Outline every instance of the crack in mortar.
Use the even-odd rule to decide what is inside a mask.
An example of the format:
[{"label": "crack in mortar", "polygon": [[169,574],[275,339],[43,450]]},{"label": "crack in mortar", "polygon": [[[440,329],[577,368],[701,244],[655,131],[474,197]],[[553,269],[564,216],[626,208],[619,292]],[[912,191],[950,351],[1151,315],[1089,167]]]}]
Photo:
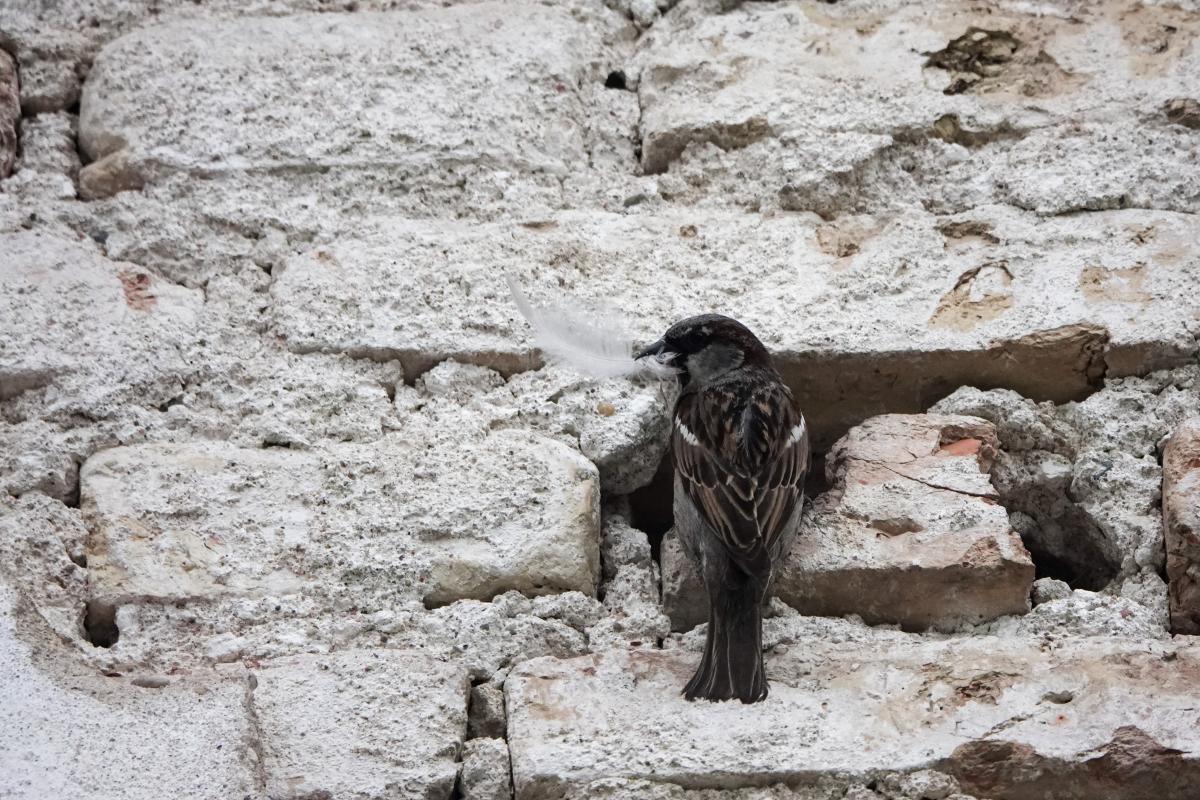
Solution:
[{"label": "crack in mortar", "polygon": [[251,674],[246,677],[243,701],[249,729],[247,745],[254,761],[253,768],[253,775],[256,789],[261,795],[266,793],[268,779],[265,760],[264,733],[254,697],[254,692],[258,684],[256,675]]}]

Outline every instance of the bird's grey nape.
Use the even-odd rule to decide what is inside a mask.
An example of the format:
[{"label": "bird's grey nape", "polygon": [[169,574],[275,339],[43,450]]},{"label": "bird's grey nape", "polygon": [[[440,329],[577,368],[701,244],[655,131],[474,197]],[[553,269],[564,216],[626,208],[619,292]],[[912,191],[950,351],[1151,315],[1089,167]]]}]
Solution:
[{"label": "bird's grey nape", "polygon": [[694,381],[703,384],[716,379],[741,365],[745,357],[741,348],[729,342],[717,341],[709,344],[696,353],[688,356],[686,366],[689,374]]}]

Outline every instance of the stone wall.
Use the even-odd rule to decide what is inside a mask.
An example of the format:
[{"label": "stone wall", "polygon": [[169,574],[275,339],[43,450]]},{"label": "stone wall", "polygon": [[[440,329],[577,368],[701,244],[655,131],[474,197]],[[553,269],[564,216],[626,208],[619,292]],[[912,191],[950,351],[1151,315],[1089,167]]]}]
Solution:
[{"label": "stone wall", "polygon": [[[1200,7],[1192,0],[907,3],[897,0],[452,2],[376,0],[0,0],[0,672],[0,795],[17,798],[372,798],[752,800],[1195,797],[1200,790],[1200,593]],[[703,646],[706,598],[670,527],[670,477],[663,469],[673,387],[649,379],[592,381],[543,360],[504,286],[515,275],[536,302],[564,300],[650,341],[675,319],[707,310],[738,316],[766,341],[807,415],[817,450],[802,530],[764,622],[771,696],[761,705],[686,703],[678,695]]]}]

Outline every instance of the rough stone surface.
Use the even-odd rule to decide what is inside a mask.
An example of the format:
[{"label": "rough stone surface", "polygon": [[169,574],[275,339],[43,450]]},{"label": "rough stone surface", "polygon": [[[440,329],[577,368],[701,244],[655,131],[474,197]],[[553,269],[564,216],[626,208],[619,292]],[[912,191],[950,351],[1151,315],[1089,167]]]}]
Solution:
[{"label": "rough stone surface", "polygon": [[811,784],[796,786],[782,784],[753,788],[727,789],[688,789],[678,785],[640,779],[607,778],[568,788],[564,797],[568,800],[844,800],[928,800],[932,798],[952,800],[976,800],[972,796],[955,790],[943,791],[958,784],[953,777],[933,770],[922,770],[915,773],[883,774],[870,779],[839,776],[823,776]]},{"label": "rough stone surface", "polygon": [[461,770],[459,778],[460,796],[465,800],[511,800],[513,795],[510,774],[510,757],[507,743],[502,738],[478,738],[465,742]]},{"label": "rough stone surface", "polygon": [[620,567],[614,578],[605,586],[604,605],[607,614],[595,624],[587,629],[589,644],[593,649],[612,646],[655,646],[669,633],[671,624],[659,601],[659,584],[656,565],[625,565]]},{"label": "rough stone surface", "polygon": [[[953,628],[1027,610],[1034,569],[991,485],[988,474],[999,442],[990,423],[973,417],[892,415],[873,418],[853,429],[828,453],[825,466],[831,490],[816,500],[776,581],[775,595],[802,613],[835,616],[855,613],[871,623],[897,623],[908,629]],[[664,598],[676,631],[707,618],[707,598],[690,563],[684,562],[678,544],[664,545]]]},{"label": "rough stone surface", "polygon": [[0,665],[6,678],[0,686],[0,774],[4,775],[5,797],[34,799],[54,796],[66,800],[117,796],[134,800],[161,797],[163,786],[170,786],[189,797],[223,799],[255,795],[252,757],[245,745],[253,733],[244,709],[245,688],[240,682],[177,678],[144,687],[125,677],[106,678],[70,663],[65,670],[57,658],[49,636],[21,626],[16,592],[0,582]]},{"label": "rough stone surface", "polygon": [[620,568],[626,566],[640,566],[649,567],[652,560],[652,548],[646,533],[630,524],[628,517],[628,509],[620,510],[610,506],[602,509],[601,546],[603,567],[605,579],[610,580],[615,577]]},{"label": "rough stone surface", "polygon": [[91,243],[71,242],[35,231],[0,235],[0,353],[0,401],[12,401],[11,413],[19,414],[43,405],[42,416],[60,419],[82,414],[96,419],[114,414],[119,406],[135,404],[164,404],[181,392],[183,380],[190,371],[183,352],[197,338],[195,330],[203,300],[200,293],[172,284],[133,264],[112,261],[103,257]]},{"label": "rough stone surface", "polygon": [[811,210],[828,217],[865,210],[924,204],[946,214],[987,203],[1005,203],[1047,214],[1132,206],[1195,212],[1200,202],[1200,171],[1180,167],[1195,154],[1195,140],[1159,110],[1172,99],[1188,95],[1197,68],[1190,42],[1197,29],[1195,14],[1172,6],[1101,2],[1066,11],[1009,3],[984,11],[966,4],[860,3],[842,7],[738,4],[723,14],[721,1],[687,0],[654,27],[639,47],[642,165],[647,172],[667,174],[658,182],[662,195],[698,202],[732,202],[744,207]]},{"label": "rough stone surface", "polygon": [[1158,462],[1161,442],[1185,420],[1200,413],[1195,366],[1108,381],[1105,388],[1080,402],[1061,405],[1037,404],[1012,392],[961,389],[933,407],[938,412],[972,414],[997,422],[1001,447],[991,474],[1002,502],[1011,512],[1009,517],[1038,565],[1039,576],[1060,578],[1076,588],[1127,596],[1156,610],[1166,625],[1166,588],[1158,576],[1165,568],[1161,495],[1163,471]]},{"label": "rough stone surface", "polygon": [[[102,160],[127,150],[100,193],[130,189],[174,172],[205,179],[233,172],[288,176],[301,184],[311,172],[332,171],[344,181],[368,178],[389,191],[417,185],[427,201],[442,195],[503,193],[549,208],[562,204],[563,178],[583,163],[613,161],[612,167],[629,169],[633,142],[625,142],[626,163],[589,129],[590,97],[603,91],[603,65],[615,59],[604,43],[620,32],[615,14],[606,26],[596,13],[588,26],[565,10],[537,5],[472,4],[388,14],[304,15],[182,22],[136,31],[109,44],[97,57],[82,95],[80,141],[90,158]],[[252,106],[222,88],[232,82],[248,82],[247,92],[258,99]]]},{"label": "rough stone surface", "polygon": [[468,737],[473,738],[503,738],[506,730],[506,717],[502,688],[492,683],[486,683],[471,687],[468,726]]},{"label": "rough stone surface", "polygon": [[[530,659],[596,657],[675,664],[671,677],[647,679],[666,693],[664,737],[704,708],[672,706],[706,631],[669,629],[704,600],[681,591],[665,456],[673,388],[646,380],[593,381],[544,360],[506,293],[511,273],[537,304],[559,304],[651,341],[673,320],[710,309],[742,318],[767,342],[804,410],[817,445],[808,519],[831,522],[809,537],[866,557],[978,519],[1020,536],[1034,563],[1034,588],[985,572],[913,597],[938,629],[912,635],[881,621],[871,587],[847,599],[847,583],[773,600],[764,617],[769,663],[819,666],[827,648],[872,656],[840,664],[858,735],[837,767],[774,776],[813,751],[792,734],[829,721],[818,706],[774,720],[772,707],[808,678],[785,670],[752,727],[700,718],[685,734],[718,736],[736,770],[713,778],[716,761],[656,751],[625,717],[624,689],[593,694],[588,765],[635,764],[624,771],[560,783],[563,797],[617,800],[895,800],[1176,796],[1196,748],[1162,733],[1195,664],[1171,635],[1165,531],[1190,509],[1164,488],[1170,435],[1199,413],[1200,177],[1200,8],[1194,0],[1101,0],[1097,2],[557,0],[550,4],[419,0],[0,0],[0,581],[14,592],[14,669],[4,669],[0,774],[19,776],[15,797],[359,797],[508,792],[503,756],[540,742],[507,725],[501,687],[526,680]],[[974,499],[826,454],[853,427],[881,414],[924,414],[988,419],[1000,443],[986,475],[967,454],[935,460],[990,495]],[[1025,681],[1122,673],[1133,694],[1081,709],[1055,684],[1035,713],[1021,692],[983,693],[956,707],[958,754],[939,763],[943,722],[902,736],[916,761],[876,768],[900,721],[945,710],[901,693],[921,648],[970,688],[984,648]],[[1069,755],[1007,735],[1047,723]],[[863,692],[853,682],[895,652],[900,666]],[[1004,592],[1007,612],[962,601],[990,589]],[[906,519],[931,527],[890,536],[868,525]],[[810,617],[824,595],[854,603]],[[587,523],[567,521],[588,486]],[[892,703],[899,717],[862,712],[871,702]],[[1148,682],[1168,688],[1149,706],[1139,693]],[[931,570],[892,562],[908,581]],[[944,549],[942,577],[964,568]],[[255,698],[272,703],[269,736]],[[769,770],[736,773],[761,756]]]},{"label": "rough stone surface", "polygon": [[987,631],[1000,635],[1034,636],[1052,638],[1064,636],[1108,636],[1133,639],[1166,639],[1169,635],[1160,610],[1147,604],[1126,598],[1080,590],[1075,590],[1062,597],[1037,604],[1031,613],[1023,616],[1002,618],[985,627]]},{"label": "rough stone surface", "polygon": [[[487,598],[511,588],[534,594],[574,589],[593,593],[598,577],[599,498],[594,466],[566,447],[519,431],[501,431],[475,444],[389,439],[377,446],[344,446],[313,453],[233,448],[225,445],[147,445],[109,450],[85,463],[81,480],[82,506],[97,532],[88,549],[93,596],[109,604],[144,598],[158,602],[232,595],[251,597],[303,593],[329,608],[381,608],[401,597],[437,604],[465,598]],[[488,456],[493,450],[507,454],[503,466]],[[510,471],[519,470],[526,480],[513,483]]]},{"label": "rough stone surface", "polygon": [[[955,776],[965,792],[1002,799],[1024,797],[1125,798],[1131,788],[1165,797],[1188,798],[1198,774],[1194,688],[1200,657],[1195,647],[1080,639],[1049,651],[1017,641],[983,638],[893,646],[832,645],[814,639],[766,661],[773,692],[763,704],[748,707],[737,703],[689,703],[678,695],[696,656],[663,652],[613,651],[565,661],[538,659],[519,666],[506,682],[516,797],[522,800],[563,796],[569,788],[604,777],[649,778],[693,789],[808,783],[822,773],[861,775],[878,770],[910,771],[932,767]],[[862,726],[868,719],[887,719],[887,725]]]},{"label": "rough stone surface", "polygon": [[[951,222],[920,211],[844,222],[841,234],[813,215],[760,216],[693,209],[641,215],[565,212],[535,223],[414,222],[389,225],[384,233],[322,245],[292,259],[273,274],[274,326],[294,350],[399,358],[413,375],[440,358],[457,358],[510,372],[535,362],[527,327],[508,301],[504,273],[519,275],[535,303],[578,302],[607,318],[622,317],[639,338],[651,342],[669,323],[695,312],[719,309],[746,322],[774,351],[823,447],[867,416],[889,410],[918,411],[965,383],[985,387],[1005,384],[1037,398],[1061,402],[1085,396],[1104,376],[1184,363],[1196,354],[1196,322],[1186,298],[1200,289],[1188,244],[1200,231],[1193,216],[1133,210],[1039,220],[1033,215],[993,206],[966,213]],[[825,242],[829,236],[847,236],[858,242],[847,256]],[[1142,326],[1137,310],[1151,308],[1161,324]],[[784,308],[806,308],[803,322],[778,310]],[[646,252],[653,252],[656,269],[646,270]]]},{"label": "rough stone surface", "polygon": [[10,54],[0,49],[0,178],[7,177],[12,171],[17,155],[19,139],[18,126],[20,118],[19,86],[16,62]]},{"label": "rough stone surface", "polygon": [[358,651],[328,656],[302,656],[279,660],[250,673],[252,717],[264,740],[260,763],[266,777],[265,795],[274,798],[346,797],[360,799],[449,797],[456,779],[458,749],[465,734],[468,682],[464,670],[421,654]]},{"label": "rough stone surface", "polygon": [[414,405],[424,412],[397,423],[400,430],[418,430],[423,426],[456,427],[461,431],[516,427],[538,430],[575,448],[596,465],[605,491],[624,494],[650,482],[665,452],[674,390],[654,381],[617,379],[602,381],[589,380],[569,369],[553,367],[517,373],[506,381],[496,371],[454,361],[443,361],[416,379],[416,391],[398,390],[397,405]]},{"label": "rough stone surface", "polygon": [[0,494],[0,564],[10,587],[18,590],[31,604],[44,624],[65,640],[79,636],[81,622],[80,615],[87,598],[86,542],[90,533],[79,512],[38,492],[30,492],[16,499]]},{"label": "rough stone surface", "polygon": [[1171,626],[1173,633],[1200,634],[1200,418],[1192,418],[1179,427],[1172,435],[1163,452],[1163,510],[1166,539],[1166,567],[1168,576]]},{"label": "rough stone surface", "polygon": [[[373,611],[355,606],[330,610],[319,600],[299,594],[256,597],[225,597],[214,600],[162,603],[133,602],[115,607],[115,619],[120,639],[110,648],[93,647],[85,640],[78,643],[83,656],[103,670],[121,670],[143,665],[162,672],[193,669],[236,660],[249,664],[299,653],[325,654],[350,647],[418,650],[462,664],[474,680],[501,680],[514,663],[544,655],[568,657],[588,652],[586,634],[562,620],[535,615],[531,599],[510,591],[487,602],[466,599],[429,611],[417,602],[386,606]],[[77,605],[60,633],[69,640],[79,639]]]},{"label": "rough stone surface", "polygon": [[1056,600],[1063,599],[1071,595],[1071,587],[1066,582],[1052,578],[1042,578],[1034,581],[1031,594],[1031,603],[1036,606]]},{"label": "rough stone surface", "polygon": [[20,129],[20,156],[16,172],[4,185],[4,191],[29,198],[47,196],[60,200],[72,200],[77,196],[75,183],[80,167],[80,160],[76,148],[76,116],[63,112],[41,114],[23,120]]}]

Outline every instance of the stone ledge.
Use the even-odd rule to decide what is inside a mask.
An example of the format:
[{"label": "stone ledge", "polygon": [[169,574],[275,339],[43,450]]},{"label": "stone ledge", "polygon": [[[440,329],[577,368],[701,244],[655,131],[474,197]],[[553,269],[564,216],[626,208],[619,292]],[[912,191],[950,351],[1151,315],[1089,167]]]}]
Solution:
[{"label": "stone ledge", "polygon": [[1084,639],[1048,646],[1034,642],[981,638],[882,646],[872,643],[833,645],[819,639],[794,643],[786,655],[767,659],[772,694],[762,704],[687,702],[679,695],[699,656],[693,653],[633,651],[596,654],[568,660],[540,659],[521,664],[506,681],[510,741],[517,800],[560,798],[571,788],[603,777],[646,778],[698,789],[816,783],[823,775],[865,776],[882,771],[911,771],[930,767],[955,774],[965,791],[1000,800],[1045,796],[1097,800],[1122,800],[1135,795],[1187,799],[1200,779],[1200,738],[1194,690],[1200,675],[1200,647]]}]

